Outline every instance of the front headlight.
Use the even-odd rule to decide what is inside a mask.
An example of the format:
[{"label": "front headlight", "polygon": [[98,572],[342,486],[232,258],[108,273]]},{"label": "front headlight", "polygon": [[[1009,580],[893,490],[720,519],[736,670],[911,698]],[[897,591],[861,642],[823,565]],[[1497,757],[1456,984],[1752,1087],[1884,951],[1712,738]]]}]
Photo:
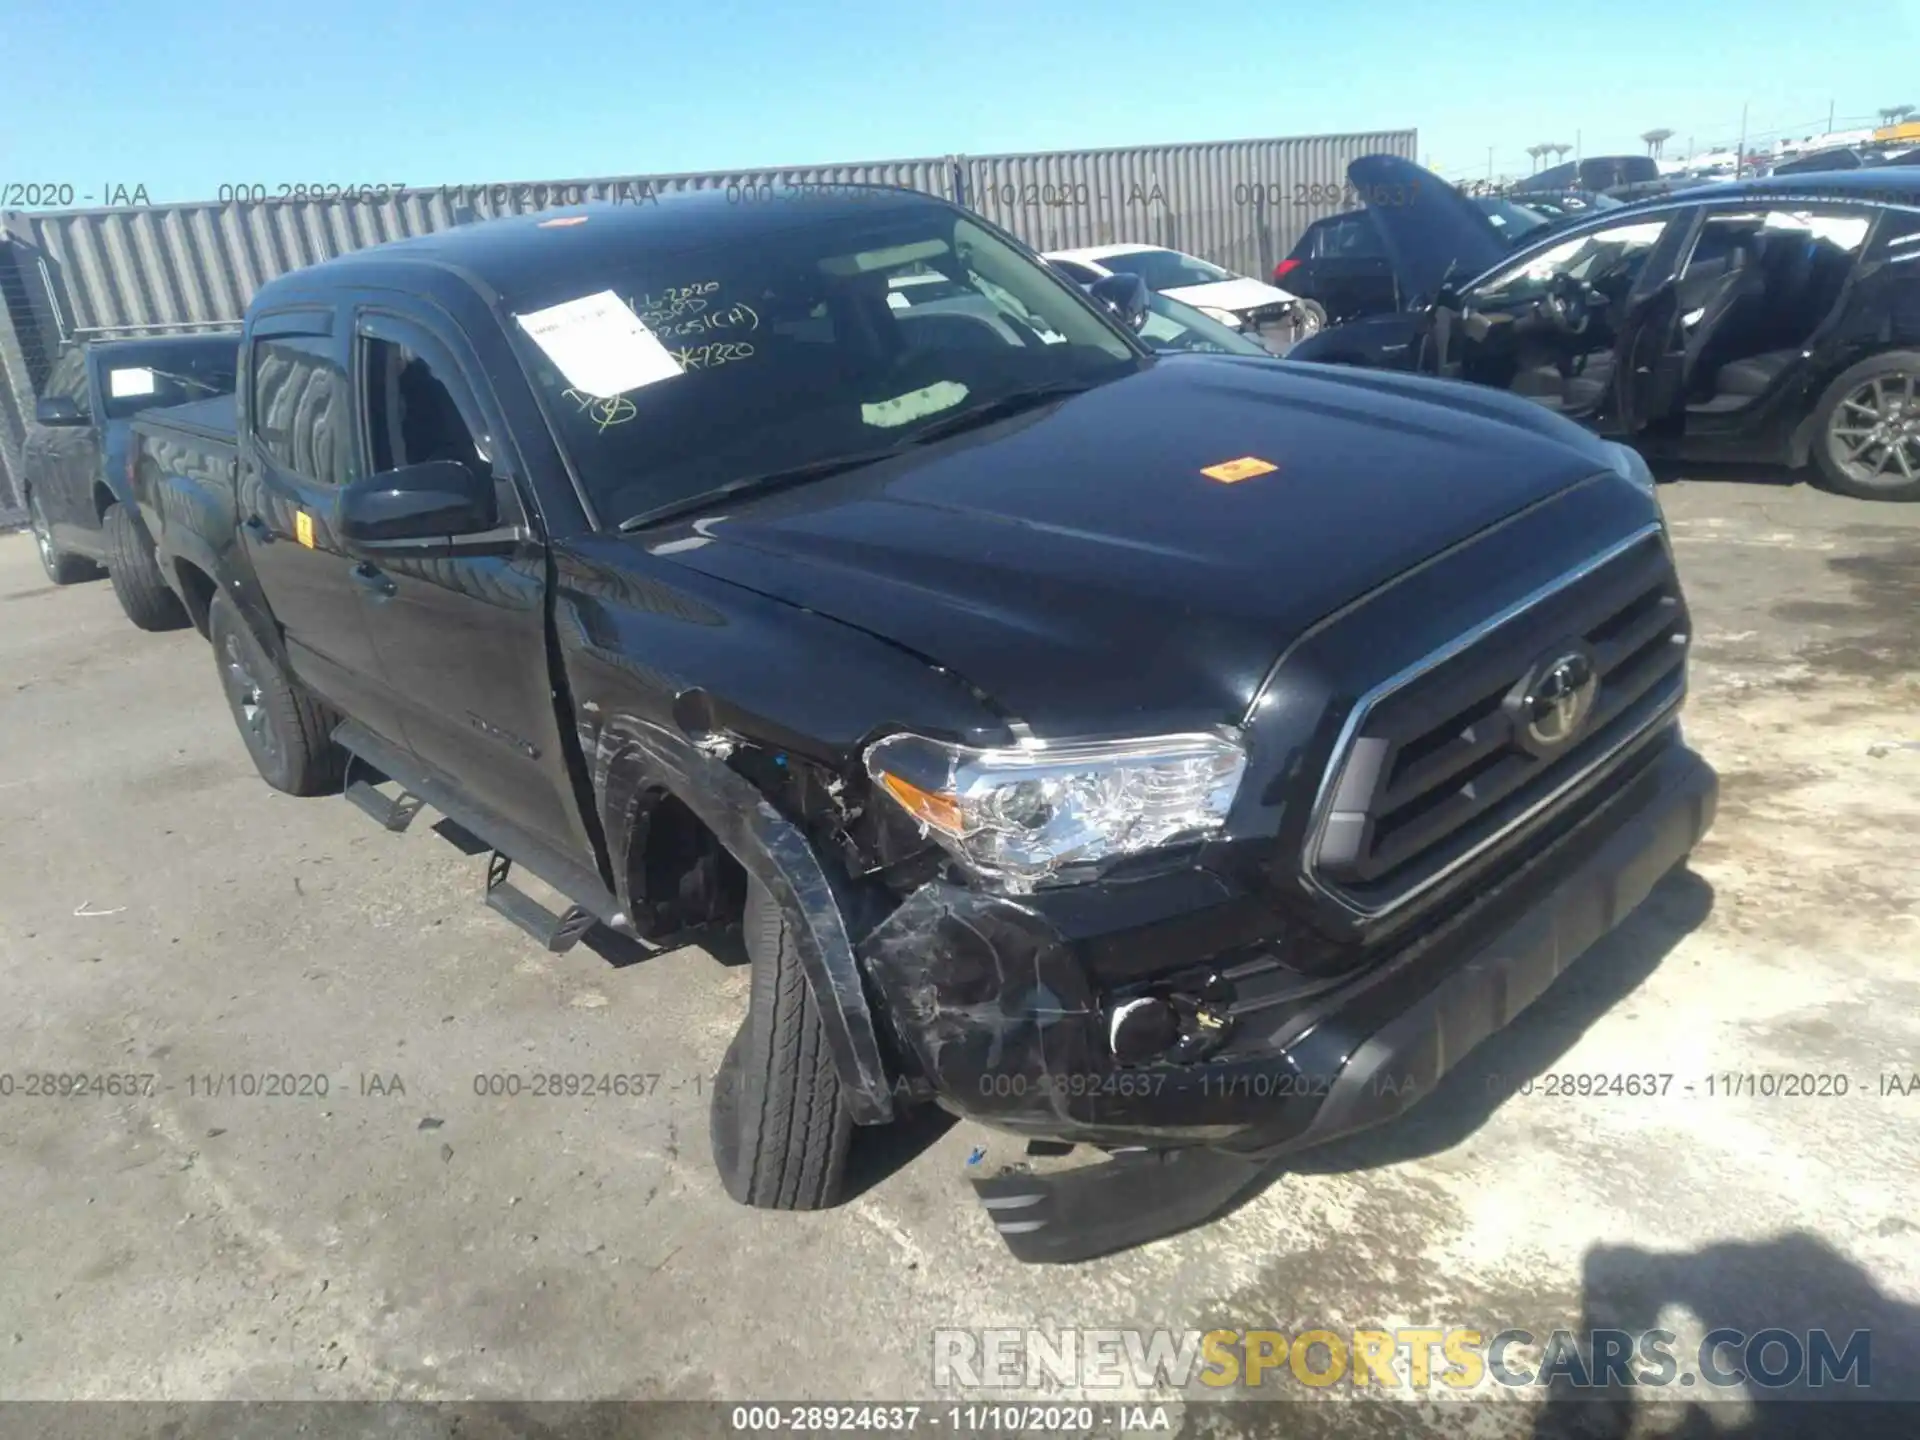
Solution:
[{"label": "front headlight", "polygon": [[1606,441],[1612,453],[1610,459],[1611,468],[1641,488],[1650,496],[1656,496],[1656,481],[1646,461],[1638,451],[1628,446]]},{"label": "front headlight", "polygon": [[1236,330],[1242,329],[1242,322],[1239,316],[1232,312],[1215,307],[1202,305],[1194,307],[1203,314],[1219,323]]},{"label": "front headlight", "polygon": [[865,764],[876,785],[958,860],[1012,893],[1027,893],[1044,880],[1076,878],[1067,872],[1097,867],[1098,862],[1216,833],[1223,824],[1245,769],[1245,751],[1232,740],[1209,734],[1183,734],[1136,740],[983,750],[901,733],[878,741],[866,751]]}]

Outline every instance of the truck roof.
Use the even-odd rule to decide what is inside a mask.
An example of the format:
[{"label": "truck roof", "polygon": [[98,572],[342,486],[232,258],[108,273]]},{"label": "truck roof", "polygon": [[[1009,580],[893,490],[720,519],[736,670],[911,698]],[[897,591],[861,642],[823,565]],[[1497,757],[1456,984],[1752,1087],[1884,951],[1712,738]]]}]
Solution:
[{"label": "truck roof", "polygon": [[877,215],[921,208],[951,208],[947,200],[901,187],[836,185],[769,195],[756,190],[709,189],[674,193],[630,202],[606,202],[559,208],[468,224],[350,252],[267,284],[259,299],[288,280],[305,286],[331,275],[394,262],[417,263],[479,281],[499,295],[514,297],[549,280],[555,270],[580,266],[592,271],[607,263],[628,264],[651,253],[667,254],[725,240],[772,234],[806,219]]}]

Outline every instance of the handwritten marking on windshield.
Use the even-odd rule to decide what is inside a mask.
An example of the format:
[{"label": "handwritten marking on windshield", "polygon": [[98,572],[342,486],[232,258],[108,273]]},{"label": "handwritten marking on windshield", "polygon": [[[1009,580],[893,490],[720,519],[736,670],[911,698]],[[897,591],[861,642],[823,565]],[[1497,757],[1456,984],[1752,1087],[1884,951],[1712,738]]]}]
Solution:
[{"label": "handwritten marking on windshield", "polygon": [[745,342],[711,342],[701,345],[687,346],[672,352],[673,359],[686,370],[713,369],[736,360],[752,357],[756,352],[753,344]]},{"label": "handwritten marking on windshield", "polygon": [[570,388],[563,393],[565,397],[574,400],[577,406],[602,433],[611,426],[627,422],[637,416],[637,409],[631,401],[623,397],[594,397]]}]

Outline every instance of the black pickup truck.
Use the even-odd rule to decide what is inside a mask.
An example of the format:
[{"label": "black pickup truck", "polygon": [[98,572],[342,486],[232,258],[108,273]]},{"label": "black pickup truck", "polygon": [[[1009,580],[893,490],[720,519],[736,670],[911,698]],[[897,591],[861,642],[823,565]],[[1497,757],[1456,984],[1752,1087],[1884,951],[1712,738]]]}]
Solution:
[{"label": "black pickup truck", "polygon": [[[233,419],[210,404],[140,420],[136,487],[169,580],[206,633],[243,739],[266,781],[296,795],[340,789],[394,831],[429,805],[489,845],[488,902],[557,950],[597,927],[663,946],[742,926],[752,995],[714,1087],[712,1152],[729,1193],[758,1207],[818,1208],[839,1195],[851,1131],[930,1100],[1014,1136],[1071,1144],[1087,1166],[974,1165],[973,1186],[1017,1256],[1068,1260],[1204,1219],[1280,1153],[1392,1117],[1526,1004],[1690,851],[1712,819],[1717,782],[1680,736],[1690,624],[1650,478],[1635,456],[1523,401],[1476,387],[1237,355],[1156,356],[1121,322],[981,218],[932,197],[877,187],[741,206],[716,193],[499,220],[361,251],[269,282],[249,306]],[[993,313],[894,304],[908,274],[967,286]],[[525,871],[560,894],[544,903],[513,879]]]},{"label": "black pickup truck", "polygon": [[139,524],[130,503],[128,460],[129,421],[142,411],[232,392],[239,336],[232,332],[108,341],[71,346],[57,359],[41,389],[24,445],[24,491],[39,556],[50,581],[63,585],[96,576],[104,565],[127,617],[143,629],[171,629],[187,621],[156,567],[150,537]]}]

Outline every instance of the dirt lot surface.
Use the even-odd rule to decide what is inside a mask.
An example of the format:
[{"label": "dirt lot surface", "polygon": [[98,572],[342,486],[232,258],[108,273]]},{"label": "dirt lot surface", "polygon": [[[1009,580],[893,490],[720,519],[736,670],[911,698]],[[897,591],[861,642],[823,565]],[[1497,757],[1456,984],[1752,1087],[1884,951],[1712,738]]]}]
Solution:
[{"label": "dirt lot surface", "polygon": [[[1874,1390],[1920,1396],[1920,1081],[1920,899],[1920,507],[1871,506],[1784,484],[1689,478],[1662,488],[1698,627],[1688,734],[1723,776],[1720,822],[1695,860],[1402,1122],[1306,1157],[1218,1223],[1125,1255],[1064,1271],[1013,1264],[960,1181],[974,1132],[931,1126],[862,1158],[869,1185],[842,1209],[804,1217],[753,1213],[725,1199],[706,1152],[709,1080],[744,1003],[744,973],[691,950],[618,967],[585,948],[553,958],[481,906],[482,865],[421,826],[394,837],[344,803],[272,794],[244,757],[198,635],[136,633],[104,584],[48,587],[25,534],[0,536],[0,1072],[14,1078],[0,1116],[0,1395],[9,1398],[981,1398],[933,1390],[932,1331],[944,1327],[1312,1328],[1665,1326],[1686,1363],[1707,1329],[1871,1330]],[[1191,1433],[1389,1434],[1381,1416],[1322,1402],[1259,1417],[1176,1403],[1168,1417]],[[658,1075],[645,1098],[480,1097],[473,1077],[553,1071]],[[1541,1389],[1492,1387],[1494,1401],[1432,1419],[1448,1433],[1525,1434],[1541,1423]],[[1664,1097],[1508,1094],[1531,1076],[1670,1074]],[[28,1075],[155,1074],[154,1096],[49,1098],[25,1093]],[[1593,1434],[1666,1433],[1691,1421],[1654,1401],[1705,1397],[1673,1390],[1624,1402]],[[1791,1434],[1732,1390],[1701,1433]],[[1760,1093],[1780,1074],[1817,1077],[1811,1096]],[[266,1095],[255,1076],[294,1077],[295,1095]],[[1831,1410],[1814,1433],[1867,1433]],[[1285,1396],[1345,1399],[1283,1380]]]}]

